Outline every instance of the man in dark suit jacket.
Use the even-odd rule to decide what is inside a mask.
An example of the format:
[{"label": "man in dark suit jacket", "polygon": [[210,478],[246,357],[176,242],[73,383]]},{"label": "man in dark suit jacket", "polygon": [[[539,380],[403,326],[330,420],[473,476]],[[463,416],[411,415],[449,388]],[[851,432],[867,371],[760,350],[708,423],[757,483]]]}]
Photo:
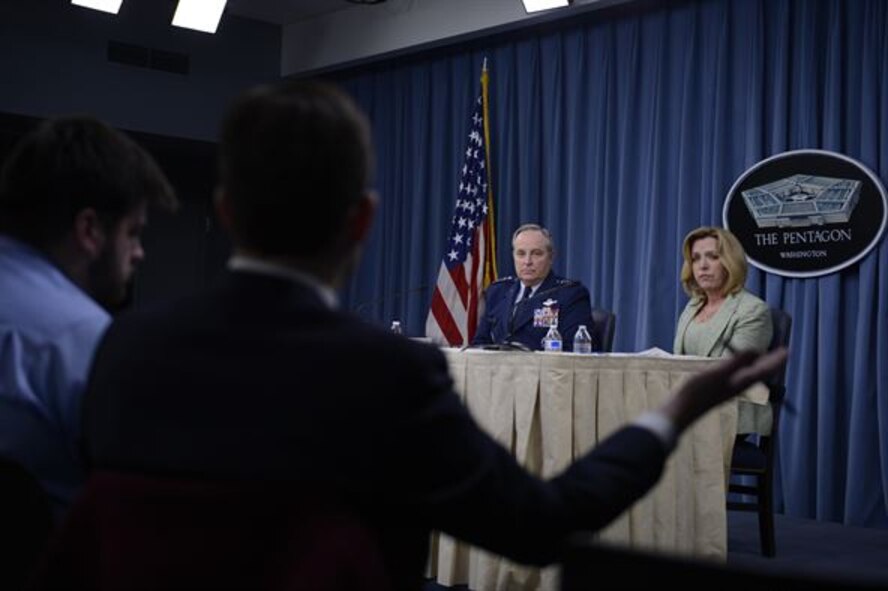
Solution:
[{"label": "man in dark suit jacket", "polygon": [[783,363],[779,356],[741,355],[715,370],[689,381],[665,407],[615,434],[552,480],[542,481],[525,472],[507,452],[478,427],[453,391],[445,359],[437,349],[367,325],[337,309],[334,290],[347,279],[369,230],[377,198],[366,189],[371,161],[368,125],[353,103],[340,92],[320,84],[302,81],[254,90],[238,100],[225,121],[221,146],[221,185],[216,197],[220,219],[231,231],[236,247],[226,279],[212,291],[160,309],[131,314],[114,323],[98,351],[85,408],[89,455],[98,469],[225,479],[294,482],[348,507],[375,535],[393,588],[420,589],[430,530],[437,529],[524,563],[545,564],[557,558],[560,543],[574,531],[599,529],[627,508],[656,482],[676,436],[699,415]]},{"label": "man in dark suit jacket", "polygon": [[[552,271],[554,252],[551,236],[548,230],[536,224],[524,224],[513,233],[512,248],[516,277],[504,277],[490,285],[485,296],[485,310],[472,343],[478,345],[517,342],[532,350],[542,350],[542,340],[552,324],[556,325],[563,341],[563,350],[572,351],[574,337],[580,325],[585,325],[592,336],[592,320],[589,292],[580,282],[556,276]],[[593,350],[598,350],[599,344],[592,342]]]}]

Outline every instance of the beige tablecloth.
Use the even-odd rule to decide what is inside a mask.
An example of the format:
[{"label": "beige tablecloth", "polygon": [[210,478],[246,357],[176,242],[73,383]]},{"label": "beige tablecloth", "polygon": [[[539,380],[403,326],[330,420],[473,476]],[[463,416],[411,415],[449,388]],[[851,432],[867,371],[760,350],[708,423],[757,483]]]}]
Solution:
[{"label": "beige tablecloth", "polygon": [[[545,478],[558,474],[572,461],[645,410],[660,406],[681,381],[718,361],[709,359],[677,357],[663,358],[628,355],[590,355],[446,350],[456,388],[474,417],[530,471]],[[725,499],[726,472],[737,427],[737,405],[731,401],[702,418],[681,438],[657,487],[601,533],[601,539],[638,547],[723,559],[727,550]],[[467,584],[474,590],[515,589],[557,589],[555,569],[538,570],[515,565],[501,558],[457,542],[445,535],[434,535],[429,572],[443,585]],[[768,395],[762,386],[747,392],[747,399],[762,404]]]}]

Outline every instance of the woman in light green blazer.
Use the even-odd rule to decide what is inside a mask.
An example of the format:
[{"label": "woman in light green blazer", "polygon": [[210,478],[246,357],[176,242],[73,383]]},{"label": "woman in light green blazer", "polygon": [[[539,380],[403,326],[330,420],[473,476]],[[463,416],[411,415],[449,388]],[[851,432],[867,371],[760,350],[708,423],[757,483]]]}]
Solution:
[{"label": "woman in light green blazer", "polygon": [[710,357],[726,357],[733,351],[746,350],[765,351],[770,343],[773,328],[769,308],[765,302],[743,289],[747,274],[747,266],[744,251],[736,237],[724,228],[702,227],[691,231],[685,238],[682,249],[684,261],[681,273],[681,280],[684,288],[691,298],[679,319],[674,340],[674,353]]},{"label": "woman in light green blazer", "polygon": [[[773,328],[769,307],[765,302],[743,289],[747,274],[747,265],[744,250],[735,236],[726,229],[712,227],[701,227],[690,232],[685,238],[682,251],[684,260],[681,273],[682,286],[691,298],[679,318],[674,341],[674,354],[710,357],[727,357],[734,351],[746,350],[765,351],[770,344]],[[736,428],[738,433],[770,432],[772,421],[770,406],[739,400]],[[730,461],[731,445],[725,448],[726,461]]]}]

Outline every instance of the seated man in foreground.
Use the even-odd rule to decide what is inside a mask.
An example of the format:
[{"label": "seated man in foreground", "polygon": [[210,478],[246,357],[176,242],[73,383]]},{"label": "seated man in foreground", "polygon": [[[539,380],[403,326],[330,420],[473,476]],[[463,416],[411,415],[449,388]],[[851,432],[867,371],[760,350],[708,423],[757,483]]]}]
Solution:
[{"label": "seated man in foreground", "polygon": [[[552,325],[556,326],[563,340],[563,350],[572,351],[574,337],[580,325],[585,325],[592,337],[593,332],[589,292],[580,282],[556,276],[552,270],[554,251],[551,236],[548,230],[536,224],[523,224],[512,235],[512,249],[516,276],[502,278],[489,286],[485,296],[485,310],[472,343],[473,345],[519,343],[531,350],[543,350],[542,340]],[[592,350],[598,350],[601,344],[592,342]]]},{"label": "seated man in foreground", "polygon": [[56,517],[62,515],[86,477],[81,460],[81,401],[93,353],[111,318],[106,310],[115,308],[125,299],[132,276],[145,255],[139,238],[147,221],[147,206],[156,204],[170,210],[176,204],[173,190],[151,156],[126,135],[90,117],[67,117],[46,120],[22,139],[5,161],[0,178],[0,455],[16,462],[37,478],[50,500]]},{"label": "seated man in foreground", "polygon": [[367,182],[372,163],[368,123],[349,98],[326,85],[302,81],[255,89],[238,100],[223,123],[218,211],[236,246],[224,281],[211,291],[162,308],[131,313],[113,324],[98,351],[85,410],[89,453],[97,469],[243,481],[295,483],[323,498],[336,499],[372,531],[392,589],[420,589],[432,528],[522,562],[543,565],[557,559],[560,543],[575,531],[601,529],[655,484],[678,435],[702,414],[783,365],[785,351],[768,355],[742,354],[685,383],[667,405],[619,431],[552,480],[545,482],[527,473],[509,453],[478,427],[454,392],[444,355],[437,349],[370,326],[337,309],[335,290],[346,282],[368,233],[377,201]]}]

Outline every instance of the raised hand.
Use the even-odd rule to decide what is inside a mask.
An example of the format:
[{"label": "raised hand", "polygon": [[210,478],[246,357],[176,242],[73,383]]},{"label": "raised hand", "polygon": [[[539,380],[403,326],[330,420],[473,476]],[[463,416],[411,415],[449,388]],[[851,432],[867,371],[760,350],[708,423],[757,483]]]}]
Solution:
[{"label": "raised hand", "polygon": [[788,354],[787,349],[782,347],[763,354],[750,351],[743,351],[711,368],[687,380],[677,391],[671,400],[661,409],[673,422],[679,433],[710,409],[732,398],[754,383],[765,380],[780,370],[786,362]]}]

